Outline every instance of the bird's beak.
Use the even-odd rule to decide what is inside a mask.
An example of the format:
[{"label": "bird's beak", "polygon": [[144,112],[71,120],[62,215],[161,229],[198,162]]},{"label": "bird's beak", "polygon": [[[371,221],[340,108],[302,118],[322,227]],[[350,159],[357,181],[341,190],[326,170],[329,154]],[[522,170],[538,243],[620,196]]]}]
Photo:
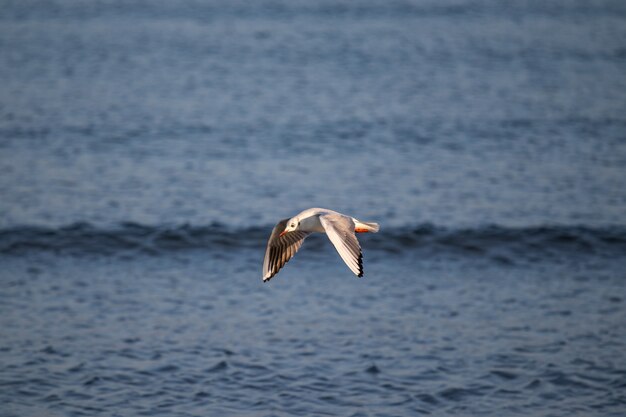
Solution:
[{"label": "bird's beak", "polygon": [[279,237],[281,237],[287,233],[289,232],[285,230],[283,231],[279,234]]}]

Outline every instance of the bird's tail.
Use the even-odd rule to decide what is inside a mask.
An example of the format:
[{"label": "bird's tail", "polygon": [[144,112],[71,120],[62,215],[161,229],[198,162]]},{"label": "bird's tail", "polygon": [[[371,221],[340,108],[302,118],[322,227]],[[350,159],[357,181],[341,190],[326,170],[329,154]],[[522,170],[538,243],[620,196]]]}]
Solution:
[{"label": "bird's tail", "polygon": [[379,224],[374,222],[365,222],[354,219],[355,223],[355,232],[360,233],[366,233],[368,232],[375,233],[379,231]]}]

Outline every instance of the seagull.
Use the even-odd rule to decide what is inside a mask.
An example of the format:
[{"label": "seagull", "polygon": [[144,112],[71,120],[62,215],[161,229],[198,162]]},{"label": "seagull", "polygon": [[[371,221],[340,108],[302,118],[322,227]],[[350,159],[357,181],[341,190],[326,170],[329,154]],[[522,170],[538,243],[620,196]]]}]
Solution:
[{"label": "seagull", "polygon": [[379,232],[379,223],[361,221],[353,217],[323,208],[311,208],[305,210],[293,217],[280,220],[273,229],[268,241],[263,264],[263,282],[267,282],[294,256],[301,246],[305,238],[313,232],[326,233],[332,243],[343,260],[353,273],[359,277],[363,277],[362,255],[360,245],[354,233]]}]

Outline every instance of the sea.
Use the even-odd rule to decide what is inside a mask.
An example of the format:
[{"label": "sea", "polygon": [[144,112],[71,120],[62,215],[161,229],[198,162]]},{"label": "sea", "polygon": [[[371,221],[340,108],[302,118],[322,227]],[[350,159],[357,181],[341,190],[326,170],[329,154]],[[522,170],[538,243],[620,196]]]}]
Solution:
[{"label": "sea", "polygon": [[[169,1],[165,0],[0,0],[0,417],[60,416],[351,416],[626,416],[626,3],[621,0],[362,0]],[[346,267],[327,238],[319,233],[308,237],[299,253],[268,283],[261,282],[266,240],[277,222],[310,207],[326,207],[381,226],[378,234],[360,234],[365,275],[359,279]]]}]

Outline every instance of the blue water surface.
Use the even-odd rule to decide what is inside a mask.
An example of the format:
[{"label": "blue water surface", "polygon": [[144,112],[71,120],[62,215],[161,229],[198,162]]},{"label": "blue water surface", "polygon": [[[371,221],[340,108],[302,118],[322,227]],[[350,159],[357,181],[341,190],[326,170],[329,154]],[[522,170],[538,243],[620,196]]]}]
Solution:
[{"label": "blue water surface", "polygon": [[[471,416],[622,416],[626,409],[626,186],[626,4],[621,1],[318,1],[151,1],[0,1],[0,414],[4,416],[322,416]],[[275,222],[309,207],[326,207],[382,225],[378,235],[359,235],[364,254],[365,278],[354,278],[324,236],[310,236],[299,254],[267,285],[260,281],[266,240]]]}]

